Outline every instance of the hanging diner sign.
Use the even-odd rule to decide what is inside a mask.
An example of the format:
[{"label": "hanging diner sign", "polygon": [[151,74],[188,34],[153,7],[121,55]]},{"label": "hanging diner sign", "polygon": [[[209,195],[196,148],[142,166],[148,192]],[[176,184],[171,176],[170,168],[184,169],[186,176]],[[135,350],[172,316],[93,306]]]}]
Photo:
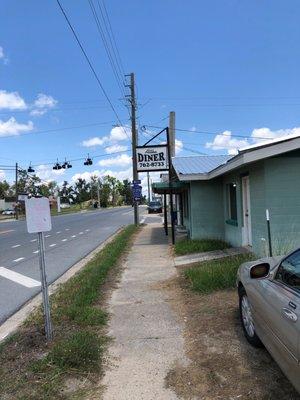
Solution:
[{"label": "hanging diner sign", "polygon": [[168,162],[168,152],[167,145],[156,145],[154,146],[141,146],[136,147],[137,167],[137,172],[158,171],[163,171],[169,169]]}]

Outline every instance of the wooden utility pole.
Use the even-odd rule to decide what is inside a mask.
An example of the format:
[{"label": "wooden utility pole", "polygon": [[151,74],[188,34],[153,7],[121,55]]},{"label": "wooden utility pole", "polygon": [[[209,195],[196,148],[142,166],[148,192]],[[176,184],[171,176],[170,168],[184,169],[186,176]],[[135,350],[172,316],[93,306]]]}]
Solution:
[{"label": "wooden utility pole", "polygon": [[175,155],[175,112],[173,111],[171,111],[169,115],[169,128],[170,142],[170,146],[171,156],[174,157]]},{"label": "wooden utility pole", "polygon": [[[134,181],[138,180],[137,163],[136,151],[136,147],[138,144],[137,132],[136,125],[136,110],[135,87],[135,80],[134,73],[130,73],[130,93],[131,115],[131,119],[132,141],[132,151],[133,173],[133,181]],[[138,202],[134,201],[134,223],[137,227],[139,224],[139,213]]]}]

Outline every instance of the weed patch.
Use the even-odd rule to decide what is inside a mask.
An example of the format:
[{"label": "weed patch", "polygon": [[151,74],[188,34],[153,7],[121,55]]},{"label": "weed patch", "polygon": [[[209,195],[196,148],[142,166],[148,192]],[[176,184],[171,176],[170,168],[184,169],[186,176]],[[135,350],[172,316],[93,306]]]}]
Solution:
[{"label": "weed patch", "polygon": [[10,338],[0,346],[0,398],[10,400],[73,399],[85,389],[74,386],[71,392],[62,390],[67,379],[73,379],[80,382],[81,378],[88,383],[98,378],[101,367],[102,358],[107,340],[102,327],[107,322],[107,313],[101,308],[103,297],[103,287],[108,275],[118,263],[121,257],[130,244],[132,236],[136,231],[135,226],[128,226],[108,244],[76,275],[63,285],[50,299],[52,316],[54,328],[54,341],[50,344],[46,344],[43,327],[43,316],[41,308],[31,315],[17,334]]},{"label": "weed patch", "polygon": [[205,252],[209,251],[220,250],[230,247],[229,244],[221,240],[215,239],[208,239],[194,240],[186,239],[176,243],[174,247],[175,254],[178,256],[181,255],[185,255],[190,253]]},{"label": "weed patch", "polygon": [[256,257],[251,254],[243,254],[234,256],[226,257],[219,259],[200,263],[193,267],[186,270],[185,272],[185,276],[188,280],[193,290],[202,293],[210,293],[214,291],[231,288],[235,286],[237,271],[241,263],[252,260]]}]

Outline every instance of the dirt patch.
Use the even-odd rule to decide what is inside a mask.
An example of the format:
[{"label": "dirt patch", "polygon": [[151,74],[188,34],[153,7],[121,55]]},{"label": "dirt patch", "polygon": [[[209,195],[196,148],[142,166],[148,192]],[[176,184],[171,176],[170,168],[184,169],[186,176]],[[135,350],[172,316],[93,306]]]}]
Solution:
[{"label": "dirt patch", "polygon": [[[238,313],[238,300],[235,290],[220,291],[209,295],[200,295],[190,290],[181,274],[177,279],[163,283],[165,291],[172,287],[173,304],[182,319],[186,322],[185,335],[186,354],[190,361],[189,366],[176,365],[168,374],[166,378],[166,385],[175,391],[179,398],[186,399],[193,399],[214,400],[218,399],[285,400],[300,400],[299,396],[265,349],[256,349],[248,345],[243,335]],[[174,297],[174,288],[178,289],[176,299]]]}]

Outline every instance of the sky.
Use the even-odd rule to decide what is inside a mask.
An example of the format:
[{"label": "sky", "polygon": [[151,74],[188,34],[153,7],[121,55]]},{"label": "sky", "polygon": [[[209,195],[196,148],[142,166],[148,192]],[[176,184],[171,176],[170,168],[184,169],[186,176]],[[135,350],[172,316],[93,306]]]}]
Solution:
[{"label": "sky", "polygon": [[[209,0],[176,0],[126,1],[106,0],[105,5],[122,64],[120,73],[135,72],[138,110],[139,144],[144,144],[148,137],[167,125],[169,112],[176,111],[177,156],[194,156],[198,154],[233,154],[240,148],[282,135],[300,133],[300,96],[298,92],[300,80],[299,22],[300,4],[298,0]],[[60,0],[118,116],[113,111],[91,71],[60,10],[56,0],[2,0],[0,18],[0,179],[13,180],[13,172],[3,167],[18,164],[26,169],[31,162],[41,179],[72,182],[78,177],[89,179],[91,174],[113,175],[120,179],[132,178],[131,165],[130,121],[124,89],[120,90],[110,64],[88,0]],[[72,169],[54,171],[51,166],[57,161],[62,162],[71,160]],[[98,0],[92,0],[105,33]],[[84,166],[82,159],[88,155],[93,159],[93,166]],[[157,181],[159,174],[152,173],[152,179]],[[99,0],[103,12],[103,0]]]}]

